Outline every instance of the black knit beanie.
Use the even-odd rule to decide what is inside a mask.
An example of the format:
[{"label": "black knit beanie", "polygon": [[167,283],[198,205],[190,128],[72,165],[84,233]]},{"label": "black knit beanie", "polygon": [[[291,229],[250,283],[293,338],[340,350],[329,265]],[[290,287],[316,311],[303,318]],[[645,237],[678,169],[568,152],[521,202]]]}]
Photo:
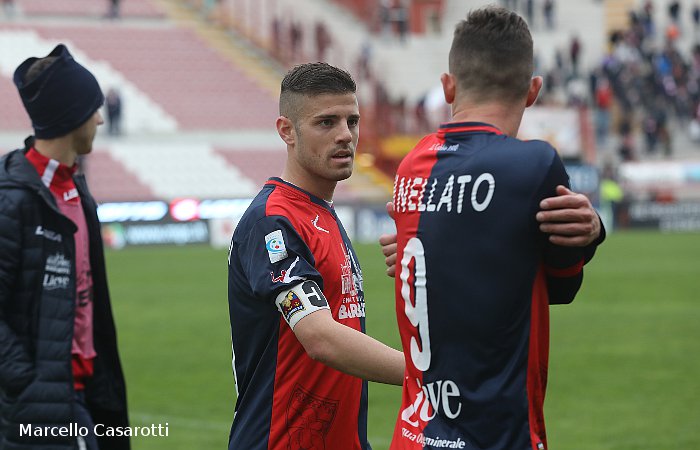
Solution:
[{"label": "black knit beanie", "polygon": [[13,79],[26,110],[31,119],[36,139],[50,139],[65,135],[78,128],[88,120],[104,104],[104,96],[96,79],[91,72],[75,61],[65,45],[59,44],[48,56],[59,58],[48,66],[36,78],[25,84],[24,78],[30,66],[40,58],[33,57],[26,60],[15,70]]}]

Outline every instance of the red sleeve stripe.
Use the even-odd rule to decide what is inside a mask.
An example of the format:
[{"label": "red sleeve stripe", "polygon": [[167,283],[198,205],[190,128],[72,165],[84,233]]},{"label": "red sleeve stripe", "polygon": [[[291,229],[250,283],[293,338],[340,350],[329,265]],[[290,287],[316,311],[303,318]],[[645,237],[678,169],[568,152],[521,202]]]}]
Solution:
[{"label": "red sleeve stripe", "polygon": [[555,277],[560,278],[572,277],[578,274],[582,271],[584,265],[584,261],[582,258],[576,265],[566,268],[561,268],[545,267],[545,271],[546,275]]}]

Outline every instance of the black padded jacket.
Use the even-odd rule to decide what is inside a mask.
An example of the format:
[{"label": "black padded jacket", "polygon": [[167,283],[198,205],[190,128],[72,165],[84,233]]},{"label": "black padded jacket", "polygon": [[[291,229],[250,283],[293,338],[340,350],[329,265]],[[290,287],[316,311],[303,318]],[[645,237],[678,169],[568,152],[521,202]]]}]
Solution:
[{"label": "black padded jacket", "polygon": [[[50,191],[43,185],[37,172],[24,155],[34,142],[29,137],[24,148],[8,153],[0,159],[0,450],[65,450],[77,448],[76,437],[31,437],[21,431],[21,425],[36,427],[62,427],[74,423],[73,399],[74,395],[71,354],[75,307],[74,223],[60,212]],[[90,256],[94,294],[93,317],[95,350],[94,375],[86,384],[85,392],[86,402],[95,423],[110,427],[128,427],[125,384],[117,349],[117,342],[106,277],[103,246],[95,202],[88,190],[83,175],[75,175],[74,180],[79,192],[88,225]],[[98,438],[101,450],[129,450],[129,438]]]}]

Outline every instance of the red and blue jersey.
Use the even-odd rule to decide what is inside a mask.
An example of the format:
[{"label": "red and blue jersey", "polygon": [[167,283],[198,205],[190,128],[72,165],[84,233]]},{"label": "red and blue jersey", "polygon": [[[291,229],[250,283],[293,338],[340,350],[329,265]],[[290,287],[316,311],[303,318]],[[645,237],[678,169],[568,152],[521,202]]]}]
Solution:
[{"label": "red and blue jersey", "polygon": [[522,141],[506,136],[494,127],[481,123],[451,123],[442,125],[438,132],[425,137],[403,160],[397,172],[393,198],[398,236],[396,291],[396,309],[406,364],[402,401],[391,446],[392,450],[452,448],[475,450],[541,450],[546,448],[543,408],[548,362],[549,303],[569,303],[581,285],[583,263],[592,256],[591,249],[557,247],[550,243],[535,221],[541,199],[555,195],[556,185],[568,185],[568,176],[554,148],[542,141]]},{"label": "red and blue jersey", "polygon": [[233,235],[229,257],[229,307],[237,399],[229,443],[229,450],[286,450],[309,449],[372,450],[367,441],[367,382],[310,359],[287,322],[290,316],[303,313],[304,305],[292,298],[277,307],[275,301],[280,294],[304,280],[314,281],[322,290],[334,319],[340,323],[365,333],[365,312],[361,270],[349,239],[333,208],[326,202],[281,179],[271,178],[255,198],[239,222]]}]

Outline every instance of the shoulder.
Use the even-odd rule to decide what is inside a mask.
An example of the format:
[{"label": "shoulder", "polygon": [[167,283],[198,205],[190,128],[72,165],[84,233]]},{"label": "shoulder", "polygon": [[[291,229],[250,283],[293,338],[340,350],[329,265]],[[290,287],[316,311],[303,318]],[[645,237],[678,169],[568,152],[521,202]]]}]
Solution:
[{"label": "shoulder", "polygon": [[541,140],[521,140],[509,137],[504,140],[497,146],[502,152],[506,153],[506,159],[516,166],[524,168],[534,168],[545,169],[550,166],[554,160],[559,159],[557,150],[548,142]]},{"label": "shoulder", "polygon": [[37,208],[40,205],[36,193],[21,186],[4,186],[0,185],[0,214],[7,215],[21,215],[23,210],[27,209],[27,207]]},{"label": "shoulder", "polygon": [[239,242],[249,239],[252,234],[267,233],[279,229],[287,229],[292,228],[291,224],[291,220],[294,216],[292,209],[290,205],[276,198],[272,191],[266,192],[268,189],[263,189],[253,200],[239,221],[234,232],[234,241]]},{"label": "shoulder", "polygon": [[435,150],[435,147],[441,143],[442,141],[438,138],[437,133],[432,133],[425,136],[419,141],[414,146],[408,156],[414,155],[421,152],[431,150]]}]

